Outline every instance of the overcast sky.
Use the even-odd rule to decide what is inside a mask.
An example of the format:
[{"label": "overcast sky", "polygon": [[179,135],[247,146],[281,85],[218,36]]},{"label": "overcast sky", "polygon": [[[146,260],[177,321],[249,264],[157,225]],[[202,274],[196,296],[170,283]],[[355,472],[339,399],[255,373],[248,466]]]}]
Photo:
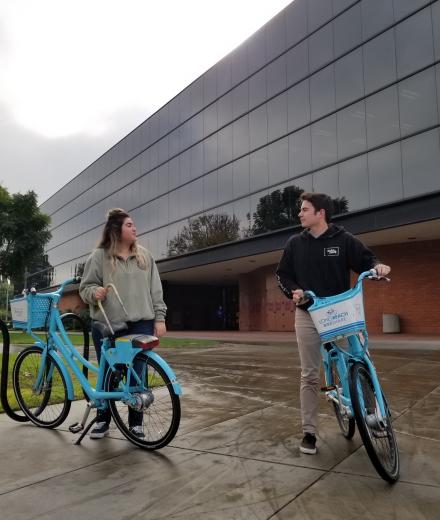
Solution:
[{"label": "overcast sky", "polygon": [[0,183],[11,192],[35,190],[41,203],[195,79],[222,58],[287,5],[290,0],[0,0]]}]

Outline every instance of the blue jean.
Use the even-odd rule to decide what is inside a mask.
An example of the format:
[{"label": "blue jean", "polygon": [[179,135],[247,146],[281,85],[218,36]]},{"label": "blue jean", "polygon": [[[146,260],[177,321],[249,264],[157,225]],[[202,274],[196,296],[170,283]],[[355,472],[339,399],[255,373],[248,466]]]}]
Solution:
[{"label": "blue jean", "polygon": [[[154,320],[141,320],[136,322],[127,322],[128,329],[126,329],[116,334],[116,337],[134,334],[141,334],[154,335]],[[92,322],[92,336],[98,361],[99,364],[101,357],[102,340],[103,338],[99,331],[94,327]],[[138,412],[129,407],[129,414],[128,418],[130,427],[142,424],[142,412]],[[110,423],[111,415],[109,408],[102,410],[98,410],[98,418],[99,422],[103,422]],[[140,359],[136,359],[133,366],[135,373],[141,376],[144,365],[144,361]],[[104,374],[108,370],[106,365]]]}]

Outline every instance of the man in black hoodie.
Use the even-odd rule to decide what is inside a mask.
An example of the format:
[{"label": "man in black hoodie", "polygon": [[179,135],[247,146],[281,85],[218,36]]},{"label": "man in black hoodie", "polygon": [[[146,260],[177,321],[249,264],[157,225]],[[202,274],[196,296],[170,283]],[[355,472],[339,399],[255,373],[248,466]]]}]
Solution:
[{"label": "man in black hoodie", "polygon": [[[299,216],[304,232],[291,237],[286,244],[283,255],[276,271],[279,287],[287,297],[297,303],[301,300],[304,290],[311,290],[319,296],[329,296],[344,292],[350,288],[350,270],[358,273],[375,268],[380,276],[386,276],[390,271],[390,267],[380,263],[371,251],[352,235],[341,227],[330,223],[333,210],[333,201],[328,195],[316,193],[303,193],[301,197],[302,202]],[[307,305],[301,305],[295,309],[295,328],[301,363],[301,382],[300,391],[303,438],[300,448],[301,453],[316,454],[316,436],[319,399],[319,373],[321,364],[320,345],[320,337],[307,310]]]}]

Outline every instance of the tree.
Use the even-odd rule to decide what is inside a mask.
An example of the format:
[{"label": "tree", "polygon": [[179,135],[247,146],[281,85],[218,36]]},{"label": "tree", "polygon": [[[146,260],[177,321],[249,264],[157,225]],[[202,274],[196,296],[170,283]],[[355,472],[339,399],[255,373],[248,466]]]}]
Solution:
[{"label": "tree", "polygon": [[[305,191],[294,185],[286,187],[282,190],[276,190],[265,196],[260,198],[256,211],[253,215],[253,222],[249,227],[248,235],[255,235],[282,228],[299,225],[300,221],[298,215],[300,209],[301,201],[300,196]],[[348,200],[344,197],[332,199],[334,207],[334,214],[340,214],[348,211]]]},{"label": "tree", "polygon": [[196,218],[188,220],[188,225],[184,226],[181,232],[168,242],[168,255],[171,256],[182,254],[214,245],[239,239],[241,234],[239,233],[240,225],[239,220],[234,216],[231,217],[226,214],[207,214]]},{"label": "tree", "polygon": [[[26,266],[27,284],[28,288],[30,286],[38,288],[44,288],[49,287],[53,284],[54,270],[48,260],[48,256],[45,254],[40,254],[31,259]],[[17,289],[20,290],[22,289],[16,285]],[[20,284],[20,279],[16,283]]]},{"label": "tree", "polygon": [[49,230],[50,218],[39,211],[36,193],[31,190],[24,194],[19,193],[10,195],[5,188],[0,187],[0,273],[4,276],[9,277],[13,283],[17,293],[23,286],[26,269],[30,273],[44,270],[50,272],[51,267],[44,252],[45,246],[51,238],[51,234]]},{"label": "tree", "polygon": [[334,211],[334,215],[337,215],[348,212],[348,200],[344,197],[339,197],[341,198],[337,198],[333,199]]},{"label": "tree", "polygon": [[299,220],[298,215],[300,203],[300,197],[303,192],[303,190],[295,186],[289,186],[281,190],[276,190],[265,196],[260,198],[256,211],[253,215],[254,221],[250,231],[252,235],[260,234],[265,232],[299,224]]}]

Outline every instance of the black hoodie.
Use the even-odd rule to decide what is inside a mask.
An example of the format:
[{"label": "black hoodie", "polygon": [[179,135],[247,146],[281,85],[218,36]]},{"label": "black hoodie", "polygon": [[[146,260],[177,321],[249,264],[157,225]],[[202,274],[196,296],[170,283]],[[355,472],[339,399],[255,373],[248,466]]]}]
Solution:
[{"label": "black hoodie", "polygon": [[360,273],[372,268],[380,262],[366,246],[343,228],[335,225],[329,225],[328,230],[316,238],[307,230],[297,235],[292,236],[288,241],[276,272],[279,287],[288,298],[292,299],[292,290],[301,289],[314,291],[317,296],[328,296],[338,294],[350,289],[350,270]]}]

